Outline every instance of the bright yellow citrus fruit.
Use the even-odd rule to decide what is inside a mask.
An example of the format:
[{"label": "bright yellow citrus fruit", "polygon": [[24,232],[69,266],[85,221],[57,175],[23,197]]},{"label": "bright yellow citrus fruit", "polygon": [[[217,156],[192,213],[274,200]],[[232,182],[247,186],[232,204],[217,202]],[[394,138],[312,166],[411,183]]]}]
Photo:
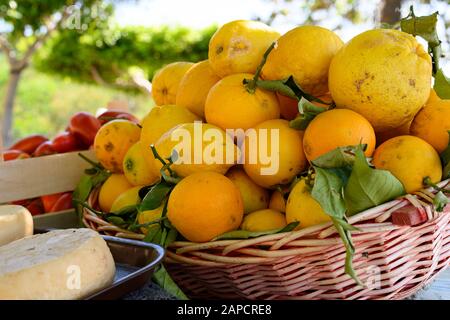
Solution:
[{"label": "bright yellow citrus fruit", "polygon": [[300,26],[289,31],[278,39],[276,47],[271,51],[263,68],[262,77],[267,80],[279,80],[286,79],[292,75],[297,83],[307,92],[316,96],[322,95],[328,92],[328,72],[331,60],[343,45],[343,41],[333,32],[327,29],[317,26]]},{"label": "bright yellow citrus fruit", "polygon": [[443,100],[436,96],[429,100],[425,106],[419,112],[415,117],[411,125],[410,130],[411,135],[419,137],[431,144],[435,148],[438,153],[442,153],[446,149],[449,144],[449,136],[448,131],[450,131],[450,100]]},{"label": "bright yellow citrus fruit", "polygon": [[283,228],[287,225],[285,215],[275,210],[269,209],[265,209],[256,211],[250,213],[245,216],[240,229],[253,232],[268,231]]},{"label": "bright yellow citrus fruit", "polygon": [[258,185],[250,179],[243,169],[238,167],[233,167],[228,171],[226,175],[238,188],[242,196],[244,207],[244,214],[259,210],[268,208],[269,200],[269,194],[268,190]]},{"label": "bright yellow citrus fruit", "polygon": [[96,157],[101,164],[107,169],[113,172],[122,173],[123,171],[123,160],[129,148],[140,139],[141,130],[137,124],[127,120],[114,120],[107,123],[100,128],[95,137],[94,144],[94,149]]},{"label": "bright yellow citrus fruit", "polygon": [[269,207],[271,209],[284,213],[286,212],[286,200],[283,195],[279,190],[274,190],[270,198]]},{"label": "bright yellow citrus fruit", "polygon": [[162,106],[155,106],[142,121],[142,130],[140,140],[143,150],[144,156],[147,160],[153,164],[154,157],[150,147],[153,143],[154,145],[160,137],[174,127],[181,124],[194,122],[196,120],[200,120],[200,118],[186,108],[175,105],[166,105]]},{"label": "bright yellow citrus fruit", "polygon": [[[151,210],[146,210],[138,213],[137,219],[139,224],[144,224],[148,223],[153,222],[161,218],[163,209],[164,207],[162,204],[161,206],[155,209]],[[142,233],[147,234],[149,230],[153,229],[153,228],[157,227],[157,224],[149,224],[148,226],[142,227],[140,228]]]},{"label": "bright yellow citrus fruit", "polygon": [[141,186],[135,186],[125,191],[118,196],[113,203],[111,207],[111,212],[115,212],[116,213],[122,209],[126,207],[139,204],[141,200],[139,196],[139,190],[143,187]]},{"label": "bright yellow citrus fruit", "polygon": [[[164,159],[172,156],[174,163],[171,167],[179,176],[185,177],[196,172],[205,171],[212,171],[225,174],[228,169],[236,163],[240,156],[240,151],[234,143],[233,139],[223,130],[211,124],[205,123],[197,122],[195,123],[188,123],[177,126],[162,136],[155,145],[158,154]],[[158,160],[154,159],[155,166],[160,170],[163,164]]]},{"label": "bright yellow citrus fruit", "polygon": [[128,180],[123,174],[112,174],[103,184],[100,189],[99,195],[98,199],[100,208],[104,212],[110,212],[112,205],[118,196],[127,190],[133,187]]},{"label": "bright yellow citrus fruit", "polygon": [[139,140],[131,147],[129,149],[124,158],[123,165],[123,170],[126,177],[131,184],[137,186],[146,185],[150,185],[156,182],[160,177],[160,173],[158,169],[154,166],[154,162],[145,160],[142,144]]},{"label": "bright yellow citrus fruit", "polygon": [[248,92],[246,87],[243,83],[243,79],[251,79],[254,77],[250,74],[234,74],[224,78],[211,88],[206,100],[205,109],[205,115],[207,122],[218,126],[224,129],[247,129],[267,120],[279,118],[280,114],[279,104],[276,95],[277,94],[257,88],[254,93]]},{"label": "bright yellow citrus fruit", "polygon": [[176,100],[176,97],[180,82],[182,78],[189,68],[193,66],[193,63],[189,62],[175,62],[167,65],[162,68],[157,72],[155,74],[152,81],[152,96],[154,101],[156,105],[160,105],[175,104]]},{"label": "bright yellow citrus fruit", "polygon": [[286,217],[287,223],[291,223],[297,221],[300,223],[297,229],[299,229],[331,221],[331,219],[323,210],[318,202],[312,197],[310,189],[306,184],[303,179],[297,183],[291,191],[288,198],[286,206]]},{"label": "bright yellow citrus fruit", "polygon": [[254,128],[255,130],[247,134],[245,138],[245,158],[244,169],[248,176],[255,182],[262,187],[269,188],[281,184],[287,184],[298,174],[306,168],[307,162],[302,145],[303,132],[290,128],[288,120],[276,119],[266,121],[261,123]]},{"label": "bright yellow citrus fruit", "polygon": [[219,173],[213,172],[198,172],[185,178],[175,186],[169,197],[168,204],[168,219],[172,224],[187,240],[195,242],[206,242],[226,232],[237,229],[241,224],[243,217],[243,206],[241,194],[238,189],[232,181]]},{"label": "bright yellow citrus fruit", "polygon": [[206,98],[211,87],[215,85],[220,79],[213,71],[208,60],[197,63],[188,70],[182,79],[179,86],[176,98],[176,104],[186,108],[200,117],[204,118],[204,111]]},{"label": "bright yellow citrus fruit", "polygon": [[313,161],[320,156],[339,147],[343,147],[352,145],[367,144],[367,148],[365,152],[366,156],[371,156],[376,146],[376,138],[374,130],[370,123],[362,116],[352,110],[340,109],[334,109],[319,114],[311,121],[305,131],[303,139],[303,145],[306,156],[309,161]]},{"label": "bright yellow citrus fruit", "polygon": [[211,39],[209,45],[208,57],[212,68],[217,75],[221,77],[237,73],[254,73],[261,61],[264,53],[273,42],[277,40],[280,35],[277,31],[263,23],[255,21],[237,20],[225,24],[217,30]]},{"label": "bright yellow citrus fruit", "polygon": [[359,34],[351,40],[336,54],[331,63],[329,73],[329,88],[333,99],[339,108],[351,109],[363,115],[373,126],[376,132],[381,132],[396,128],[410,121],[429,98],[432,75],[432,66],[430,56],[412,35],[396,30],[389,29],[376,29]]},{"label": "bright yellow citrus fruit", "polygon": [[373,158],[373,163],[377,169],[382,169],[390,171],[403,185],[407,193],[411,193],[419,190],[425,187],[422,180],[428,176],[432,182],[436,183],[440,181],[442,177],[442,171],[441,162],[438,154],[430,144],[423,140],[414,136],[405,135],[392,138],[381,144],[375,151]]}]

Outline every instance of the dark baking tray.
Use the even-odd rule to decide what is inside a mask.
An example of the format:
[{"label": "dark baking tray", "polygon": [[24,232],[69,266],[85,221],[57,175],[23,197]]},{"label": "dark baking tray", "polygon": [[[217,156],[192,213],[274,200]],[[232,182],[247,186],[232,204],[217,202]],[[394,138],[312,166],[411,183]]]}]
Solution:
[{"label": "dark baking tray", "polygon": [[[164,249],[158,245],[141,241],[131,240],[115,237],[102,235],[106,242],[113,256],[116,266],[116,274],[113,283],[108,287],[85,298],[85,300],[113,300],[118,299],[130,292],[137,290],[145,285],[151,280],[155,267],[161,263],[164,257]],[[44,233],[53,229],[35,229],[35,233]]]}]

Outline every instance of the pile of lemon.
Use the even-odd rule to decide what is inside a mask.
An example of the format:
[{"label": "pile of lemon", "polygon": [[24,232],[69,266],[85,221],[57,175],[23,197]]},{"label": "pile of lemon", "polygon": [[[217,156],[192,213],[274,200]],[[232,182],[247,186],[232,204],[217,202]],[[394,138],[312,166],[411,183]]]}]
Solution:
[{"label": "pile of lemon", "polygon": [[[310,162],[337,147],[366,144],[365,154],[376,168],[389,170],[404,186],[407,193],[423,188],[423,177],[430,177],[433,182],[442,180],[442,167],[439,155],[448,145],[450,125],[450,101],[440,99],[431,89],[432,75],[432,62],[429,55],[413,36],[396,30],[378,29],[361,33],[345,44],[334,32],[318,26],[300,26],[282,35],[261,22],[239,20],[228,23],[219,28],[210,41],[208,59],[197,63],[177,62],[169,64],[155,74],[152,84],[152,94],[156,105],[142,121],[140,126],[125,120],[112,121],[102,127],[96,138],[94,147],[98,160],[113,173],[100,189],[99,204],[104,212],[112,212],[140,201],[138,192],[142,186],[154,184],[161,179],[162,163],[154,157],[150,146],[154,145],[162,159],[170,157],[176,144],[171,137],[186,131],[194,138],[194,121],[201,121],[201,131],[212,130],[234,146],[236,153],[246,155],[226,133],[227,129],[253,129],[257,132],[264,129],[277,129],[279,133],[278,170],[271,175],[261,174],[262,161],[218,164],[205,161],[198,163],[173,164],[171,168],[181,180],[170,194],[167,205],[167,216],[174,227],[188,240],[198,242],[208,241],[230,230],[265,231],[279,229],[294,221],[299,221],[299,229],[330,220],[311,194],[310,188],[302,179],[294,186],[290,183],[309,167]],[[304,91],[327,102],[334,101],[336,107],[321,113],[302,131],[290,127],[289,122],[298,115],[298,101],[278,93],[246,85],[244,79],[252,79],[266,51],[275,41],[275,45],[262,68],[261,78],[265,80],[282,80],[291,76]],[[137,218],[141,224],[162,216],[161,208],[140,212]],[[203,141],[205,147],[216,142]],[[325,109],[329,105],[315,103]]]}]

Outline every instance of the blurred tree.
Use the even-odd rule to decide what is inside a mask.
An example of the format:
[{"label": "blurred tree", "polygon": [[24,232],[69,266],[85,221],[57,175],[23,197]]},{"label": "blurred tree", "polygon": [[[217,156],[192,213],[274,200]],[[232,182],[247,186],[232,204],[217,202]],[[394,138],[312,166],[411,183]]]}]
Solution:
[{"label": "blurred tree", "polygon": [[77,28],[86,30],[95,23],[107,19],[111,12],[111,6],[98,0],[57,0],[47,1],[25,0],[16,1],[12,0],[0,0],[0,49],[5,53],[9,66],[9,77],[4,102],[2,136],[5,144],[9,143],[13,114],[14,100],[22,71],[28,66],[33,55],[50,37],[56,30]]},{"label": "blurred tree", "polygon": [[61,76],[66,76],[82,82],[89,82],[125,90],[141,90],[148,95],[151,88],[150,80],[157,69],[170,62],[183,60],[196,62],[207,58],[209,40],[217,27],[212,27],[199,31],[195,31],[182,27],[171,28],[167,27],[158,28],[136,27],[122,28],[111,26],[103,29],[97,28],[80,33],[75,30],[62,30],[41,50],[34,60],[34,65],[39,70]]},{"label": "blurred tree", "polygon": [[385,23],[393,25],[394,24],[398,22],[401,18],[401,9],[403,0],[382,0],[379,7],[380,7],[380,13],[379,17],[380,23]]}]

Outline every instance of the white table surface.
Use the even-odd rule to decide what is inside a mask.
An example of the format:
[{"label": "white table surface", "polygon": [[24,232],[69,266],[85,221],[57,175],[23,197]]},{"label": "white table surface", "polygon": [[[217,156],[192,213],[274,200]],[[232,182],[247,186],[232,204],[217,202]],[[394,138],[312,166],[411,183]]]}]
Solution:
[{"label": "white table surface", "polygon": [[430,284],[413,296],[411,299],[416,300],[450,300],[450,268],[447,268]]}]

